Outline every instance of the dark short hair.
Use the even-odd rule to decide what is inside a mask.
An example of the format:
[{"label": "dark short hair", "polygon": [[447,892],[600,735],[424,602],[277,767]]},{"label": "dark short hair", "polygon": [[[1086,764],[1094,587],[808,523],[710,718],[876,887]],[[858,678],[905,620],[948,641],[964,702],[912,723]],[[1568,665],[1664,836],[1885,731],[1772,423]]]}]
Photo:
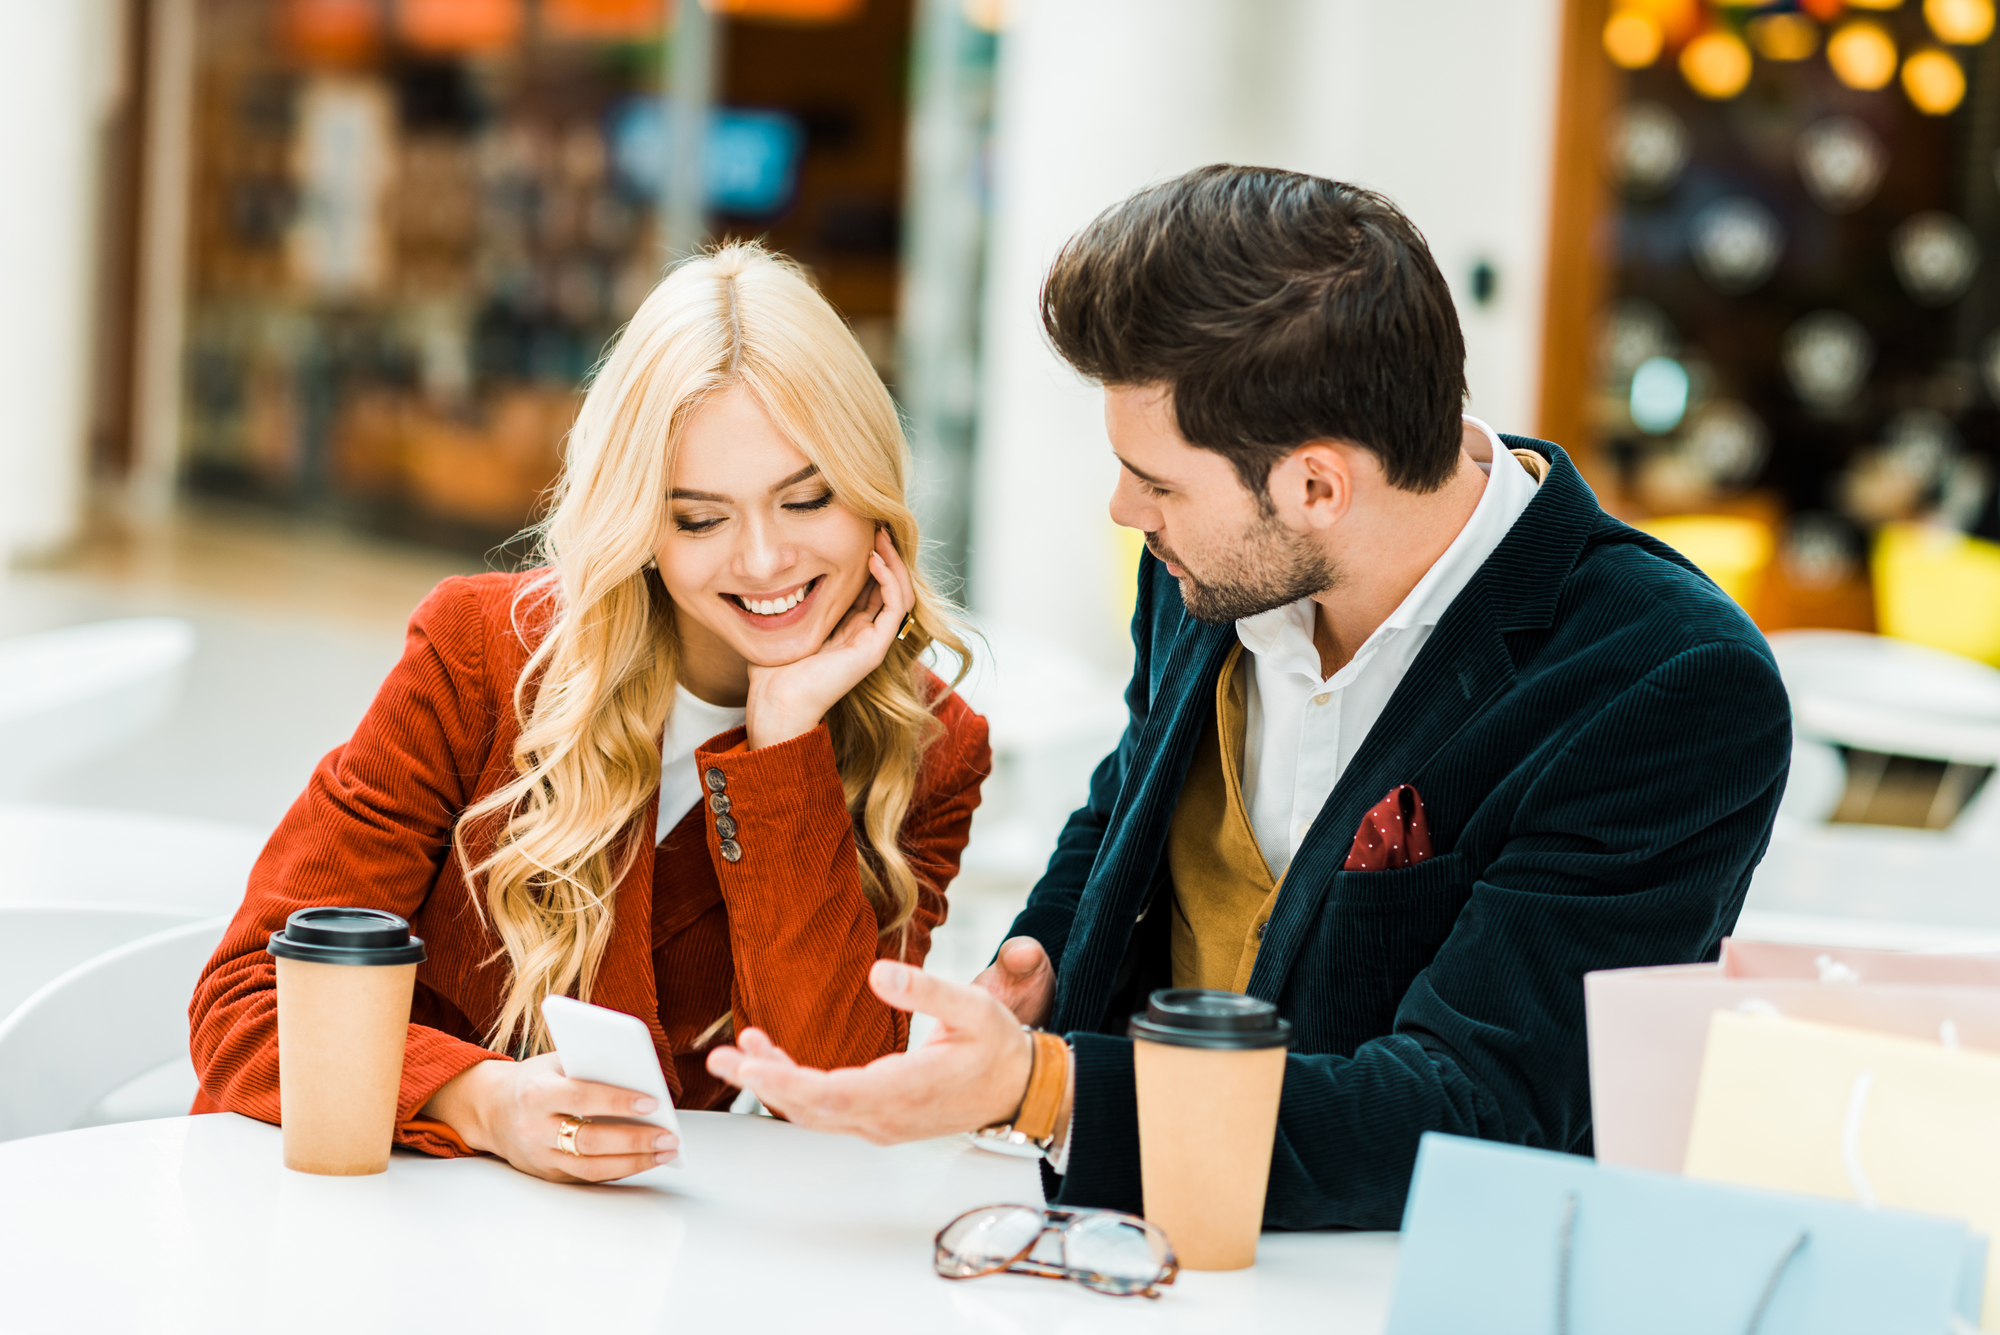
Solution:
[{"label": "dark short hair", "polygon": [[1391,485],[1421,493],[1442,486],[1457,466],[1465,392],[1464,343],[1449,290],[1416,226],[1384,196],[1341,182],[1277,169],[1215,165],[1149,187],[1103,213],[1062,247],[1042,288],[1043,323],[1059,354],[1082,374],[1109,385],[1170,387],[1179,432],[1189,443],[1224,454],[1262,504],[1271,467],[1308,439],[1335,438],[1361,445],[1379,457]]}]

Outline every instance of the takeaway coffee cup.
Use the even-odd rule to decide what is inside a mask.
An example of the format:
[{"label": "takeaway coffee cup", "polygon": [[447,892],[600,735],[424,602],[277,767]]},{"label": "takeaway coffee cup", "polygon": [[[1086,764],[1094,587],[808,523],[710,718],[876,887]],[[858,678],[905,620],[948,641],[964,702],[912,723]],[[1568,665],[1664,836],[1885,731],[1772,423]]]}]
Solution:
[{"label": "takeaway coffee cup", "polygon": [[400,916],[368,908],[314,907],[295,911],[267,945],[276,962],[282,1134],[286,1167],[322,1175],[368,1175],[387,1170],[417,965],[426,957],[423,946]]},{"label": "takeaway coffee cup", "polygon": [[1168,1234],[1183,1269],[1230,1270],[1251,1267],[1256,1257],[1291,1025],[1268,1002],[1228,991],[1170,988],[1152,993],[1146,1012],[1131,1019],[1145,1217]]}]

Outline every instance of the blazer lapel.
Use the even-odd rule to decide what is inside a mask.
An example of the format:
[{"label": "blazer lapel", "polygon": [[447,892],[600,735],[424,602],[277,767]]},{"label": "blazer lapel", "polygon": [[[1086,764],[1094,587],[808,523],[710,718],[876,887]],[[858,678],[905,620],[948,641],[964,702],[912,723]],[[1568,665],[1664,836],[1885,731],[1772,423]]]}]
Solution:
[{"label": "blazer lapel", "polygon": [[1549,626],[1552,622],[1556,595],[1603,512],[1561,448],[1532,439],[1504,436],[1507,446],[1534,449],[1550,457],[1552,466],[1535,499],[1445,613],[1321,809],[1287,871],[1281,893],[1268,921],[1247,993],[1275,1003],[1293,963],[1345,859],[1361,818],[1392,786],[1416,780],[1427,763],[1514,681],[1515,669],[1503,636],[1505,631]]},{"label": "blazer lapel", "polygon": [[1058,971],[1054,1015],[1086,1025],[1101,1010],[1165,848],[1167,831],[1223,661],[1235,640],[1234,625],[1209,625],[1184,616],[1161,677],[1161,683],[1106,827],[1106,835]]},{"label": "blazer lapel", "polygon": [[1416,782],[1426,763],[1512,682],[1515,672],[1505,644],[1476,595],[1482,581],[1476,577],[1445,613],[1321,809],[1289,866],[1261,942],[1247,994],[1274,1002],[1334,878],[1341,869],[1361,819],[1397,783]]}]

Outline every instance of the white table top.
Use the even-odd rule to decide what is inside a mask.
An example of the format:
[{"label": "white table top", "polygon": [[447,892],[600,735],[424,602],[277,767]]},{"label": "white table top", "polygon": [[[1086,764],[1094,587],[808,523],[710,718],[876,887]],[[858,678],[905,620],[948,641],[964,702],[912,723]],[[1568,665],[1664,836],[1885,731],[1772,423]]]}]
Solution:
[{"label": "white table top", "polygon": [[1397,1257],[1394,1233],[1266,1234],[1252,1271],[1183,1275],[1158,1301],[1097,1295],[1078,1285],[1012,1275],[948,1282],[931,1271],[932,1236],[954,1214],[978,1204],[1041,1199],[1035,1165],[990,1154],[958,1137],[885,1149],[759,1117],[682,1113],[691,1167],[656,1170],[619,1187],[559,1186],[531,1178],[494,1159],[439,1160],[398,1152],[384,1176],[324,1179],[283,1170],[277,1128],[228,1114],[116,1125],[0,1144],[0,1330],[10,1335],[128,1331],[446,1332],[707,1330],[757,1335],[795,1331],[975,1331],[985,1335],[1062,1335],[1067,1332],[1381,1331]]}]

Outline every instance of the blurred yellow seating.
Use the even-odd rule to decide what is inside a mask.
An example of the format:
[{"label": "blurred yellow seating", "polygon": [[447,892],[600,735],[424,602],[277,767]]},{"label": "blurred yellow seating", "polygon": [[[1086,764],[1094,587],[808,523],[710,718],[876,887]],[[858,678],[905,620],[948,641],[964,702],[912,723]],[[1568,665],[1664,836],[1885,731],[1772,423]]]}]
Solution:
[{"label": "blurred yellow seating", "polygon": [[1688,515],[1653,518],[1636,526],[1683,554],[1741,606],[1748,607],[1764,571],[1770,565],[1776,545],[1770,526],[1758,520],[1737,516]]},{"label": "blurred yellow seating", "polygon": [[1889,524],[1879,530],[1870,560],[1878,627],[1883,634],[1944,650],[1989,663],[2000,664],[2000,545],[1951,530],[1916,524]]}]

